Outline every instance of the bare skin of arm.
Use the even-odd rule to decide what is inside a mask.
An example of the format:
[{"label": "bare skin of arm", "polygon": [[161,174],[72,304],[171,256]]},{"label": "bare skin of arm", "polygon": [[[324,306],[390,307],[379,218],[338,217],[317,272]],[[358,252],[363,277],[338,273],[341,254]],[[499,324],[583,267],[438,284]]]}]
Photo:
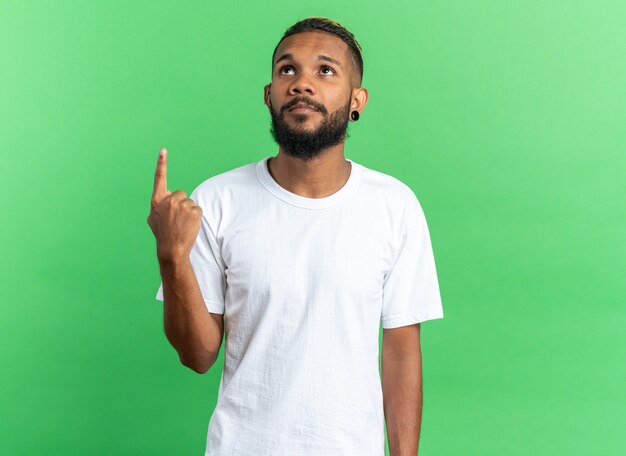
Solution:
[{"label": "bare skin of arm", "polygon": [[193,270],[188,257],[177,261],[160,261],[163,286],[164,306],[164,328],[167,339],[177,352],[181,363],[198,373],[206,373],[214,363],[219,353],[223,337],[223,315],[209,313],[205,305]]},{"label": "bare skin of arm", "polygon": [[164,328],[167,339],[176,350],[183,365],[199,373],[206,373],[215,361],[219,353],[223,337],[223,315],[209,313],[204,303],[198,283],[189,259],[189,255],[199,231],[202,213],[202,209],[181,190],[172,192],[167,189],[167,151],[162,148],[157,163],[150,213],[147,221],[155,236],[157,243],[157,254],[162,278],[164,303]]},{"label": "bare skin of arm", "polygon": [[382,382],[384,409],[390,456],[416,456],[418,452],[422,412],[422,362],[420,342],[420,328],[418,324],[395,328],[383,329],[382,364]]}]

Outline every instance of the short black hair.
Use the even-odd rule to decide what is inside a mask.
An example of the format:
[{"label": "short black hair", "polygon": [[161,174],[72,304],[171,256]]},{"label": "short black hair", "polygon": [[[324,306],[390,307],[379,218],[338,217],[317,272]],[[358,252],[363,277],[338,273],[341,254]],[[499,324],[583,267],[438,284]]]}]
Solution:
[{"label": "short black hair", "polygon": [[298,33],[314,31],[319,31],[329,33],[337,36],[348,45],[352,58],[352,62],[355,73],[358,77],[357,86],[360,87],[363,76],[363,61],[361,53],[361,48],[353,34],[335,20],[323,17],[316,17],[304,18],[288,28],[276,46],[272,55],[272,67],[273,69],[275,55],[278,48],[282,41],[289,36]]}]

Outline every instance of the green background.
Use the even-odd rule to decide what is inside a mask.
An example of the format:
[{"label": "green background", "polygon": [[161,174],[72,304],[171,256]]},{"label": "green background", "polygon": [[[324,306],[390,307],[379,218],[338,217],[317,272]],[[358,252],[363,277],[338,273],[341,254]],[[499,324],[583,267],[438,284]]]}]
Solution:
[{"label": "green background", "polygon": [[500,1],[376,2],[372,1],[262,2],[46,2],[1,0],[0,5],[0,189],[2,198],[0,320],[0,455],[203,455],[208,422],[216,401],[223,354],[213,370],[201,376],[183,366],[164,336],[162,304],[154,298],[160,281],[153,236],[146,222],[157,154],[161,147],[169,148],[169,188],[190,191],[208,177],[278,153],[269,133],[270,119],[263,101],[263,85],[270,81],[271,52],[286,28],[298,20],[315,14],[334,18],[351,30],[362,45],[369,102],[359,122],[350,125],[345,157],[403,180],[416,192],[428,219],[446,318],[422,324],[424,403],[420,455],[625,455],[625,266],[626,38],[624,1]]}]

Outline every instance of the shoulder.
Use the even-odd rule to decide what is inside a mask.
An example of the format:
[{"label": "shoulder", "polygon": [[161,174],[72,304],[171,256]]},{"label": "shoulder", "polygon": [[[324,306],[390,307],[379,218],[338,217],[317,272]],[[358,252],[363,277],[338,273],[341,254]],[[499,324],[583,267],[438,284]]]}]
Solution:
[{"label": "shoulder", "polygon": [[244,185],[248,185],[255,182],[255,163],[250,163],[224,172],[222,172],[217,174],[206,179],[199,184],[193,191],[197,196],[206,196],[208,195],[215,196],[230,188]]},{"label": "shoulder", "polygon": [[256,191],[255,188],[257,181],[255,163],[249,163],[230,170],[216,174],[206,179],[196,186],[190,197],[200,205],[208,205],[218,203],[227,203],[231,204],[235,203],[237,198],[247,197],[247,191]]},{"label": "shoulder", "polygon": [[364,195],[367,201],[371,202],[376,201],[381,204],[384,215],[390,219],[393,226],[404,236],[409,228],[422,229],[427,225],[426,218],[424,211],[416,193],[411,186],[402,180],[396,177],[374,169],[364,167],[362,175]]},{"label": "shoulder", "polygon": [[203,209],[203,213],[207,219],[214,221],[218,221],[229,214],[237,211],[239,206],[250,196],[251,192],[257,192],[257,187],[255,165],[253,162],[227,171],[216,174],[206,179],[196,186],[189,197],[199,206]]},{"label": "shoulder", "polygon": [[414,210],[417,208],[421,211],[421,205],[415,192],[407,183],[396,177],[374,169],[363,167],[362,178],[363,188],[370,192],[384,198],[386,205],[397,211]]}]

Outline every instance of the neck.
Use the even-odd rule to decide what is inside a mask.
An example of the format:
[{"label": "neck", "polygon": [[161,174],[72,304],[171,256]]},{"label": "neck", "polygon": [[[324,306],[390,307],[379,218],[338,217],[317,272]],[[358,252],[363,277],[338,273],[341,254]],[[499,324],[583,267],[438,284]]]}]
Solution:
[{"label": "neck", "polygon": [[300,196],[312,198],[323,198],[333,194],[343,187],[349,178],[351,171],[351,163],[344,158],[343,144],[327,149],[314,158],[306,161],[289,155],[281,148],[276,157],[271,157],[268,162],[269,171],[274,180],[282,187],[291,192]]}]

